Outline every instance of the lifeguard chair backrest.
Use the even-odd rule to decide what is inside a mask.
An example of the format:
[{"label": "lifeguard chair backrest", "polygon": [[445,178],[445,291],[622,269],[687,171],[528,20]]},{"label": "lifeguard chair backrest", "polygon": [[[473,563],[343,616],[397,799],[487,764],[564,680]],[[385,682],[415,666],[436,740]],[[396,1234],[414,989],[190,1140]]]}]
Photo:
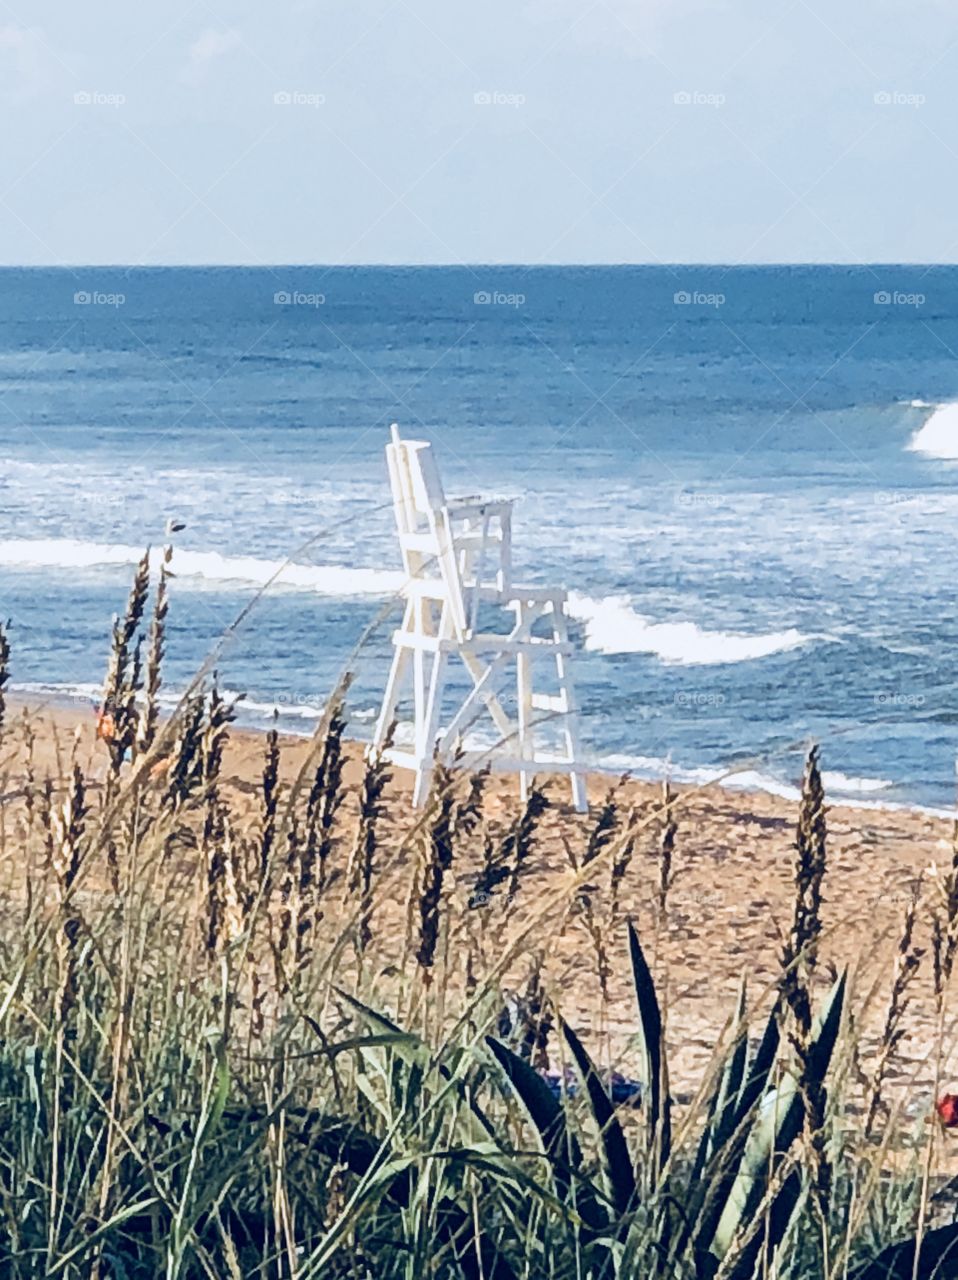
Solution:
[{"label": "lifeguard chair backrest", "polygon": [[460,639],[466,633],[466,619],[461,579],[451,526],[442,485],[432,448],[428,442],[401,439],[397,424],[391,425],[391,441],[386,451],[398,535],[404,568],[412,592],[417,581],[436,580],[437,586],[442,585],[442,599],[448,604],[456,634]]}]

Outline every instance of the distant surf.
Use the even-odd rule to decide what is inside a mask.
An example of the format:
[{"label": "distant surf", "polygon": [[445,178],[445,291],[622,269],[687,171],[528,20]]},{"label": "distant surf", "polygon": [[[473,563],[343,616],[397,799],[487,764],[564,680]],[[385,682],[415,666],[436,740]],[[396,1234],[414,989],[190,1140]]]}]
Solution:
[{"label": "distant surf", "polygon": [[[642,780],[657,781],[666,777],[676,784],[698,786],[717,785],[727,790],[768,794],[797,805],[802,795],[799,785],[761,769],[728,770],[720,766],[681,766],[668,757],[623,753],[610,753],[597,757],[591,767],[604,774],[626,774]],[[229,702],[236,698],[239,724],[262,729],[277,717],[287,734],[309,737],[323,712],[324,702],[294,702],[285,697],[253,699],[226,687],[220,691]],[[953,809],[869,798],[894,786],[888,779],[850,776],[838,771],[824,771],[822,778],[828,800],[844,807],[861,810],[914,811],[952,818]],[[94,711],[102,698],[101,685],[85,682],[13,681],[8,687],[13,694],[58,704],[80,704]],[[488,750],[496,745],[496,735],[473,731],[467,733],[464,744],[472,753]],[[166,689],[159,693],[158,704],[168,712],[178,705],[184,690]],[[379,708],[369,707],[351,711],[350,722],[370,722]],[[396,727],[396,742],[402,745],[411,741],[413,725],[401,721]]]},{"label": "distant surf", "polygon": [[[796,805],[801,800],[801,789],[798,784],[757,769],[749,769],[729,772],[718,766],[678,766],[670,758],[664,757],[614,753],[601,757],[597,765],[603,772],[626,773],[639,779],[651,781],[668,778],[676,784],[699,786],[717,785],[724,789],[749,793],[765,793]],[[900,801],[879,800],[867,797],[893,788],[894,784],[888,779],[848,776],[839,771],[826,771],[821,775],[827,800],[846,808],[867,811],[915,811],[948,818],[954,817],[954,810],[937,806],[916,805]]]},{"label": "distant surf", "polygon": [[[287,696],[280,695],[274,700],[257,700],[248,698],[244,693],[228,688],[221,688],[220,693],[227,702],[236,701],[241,719],[267,723],[276,715],[281,719],[316,721],[322,716],[325,704],[290,700]],[[95,709],[102,700],[102,686],[88,682],[23,681],[10,683],[9,689],[12,693],[47,700],[53,703],[78,703]],[[165,710],[174,711],[185,695],[185,689],[162,689],[157,696],[157,704]],[[365,719],[365,714],[354,715],[350,718]]]},{"label": "distant surf", "polygon": [[911,439],[907,447],[909,451],[920,453],[926,456],[948,460],[958,459],[958,402],[946,402],[933,407],[933,411],[922,426]]},{"label": "distant surf", "polygon": [[585,648],[591,651],[606,654],[648,653],[671,665],[716,665],[750,661],[797,648],[816,639],[793,628],[764,634],[751,634],[706,630],[691,622],[655,623],[636,612],[624,596],[613,596],[597,599],[573,592],[569,602],[571,615],[585,624]]},{"label": "distant surf", "polygon": [[[276,586],[336,596],[386,596],[400,589],[404,580],[402,572],[340,565],[310,565],[244,556],[228,556],[216,551],[195,551],[177,548],[173,553],[172,570],[178,579],[194,579],[213,586],[240,586],[262,587],[275,578]],[[133,546],[63,539],[0,541],[0,564],[7,568],[88,570],[135,565],[142,556],[142,549]],[[154,552],[158,565],[160,552]]]},{"label": "distant surf", "polygon": [[[577,591],[569,596],[570,615],[584,624],[586,650],[607,655],[648,653],[671,665],[716,665],[750,661],[793,649],[816,639],[793,628],[762,635],[706,630],[691,622],[654,622],[637,613],[624,596],[595,599]],[[178,548],[174,551],[171,568],[177,579],[210,589],[261,587],[272,581],[279,588],[337,597],[385,597],[400,590],[405,580],[401,571],[340,565],[315,565]],[[143,550],[131,545],[64,539],[0,539],[0,564],[9,569],[58,569],[76,571],[132,566],[139,562]],[[154,552],[157,565],[160,552]]]},{"label": "distant surf", "polygon": [[849,776],[839,771],[825,771],[822,775],[822,779],[826,792],[833,791],[845,794],[867,794],[887,790],[894,785],[889,779]]}]

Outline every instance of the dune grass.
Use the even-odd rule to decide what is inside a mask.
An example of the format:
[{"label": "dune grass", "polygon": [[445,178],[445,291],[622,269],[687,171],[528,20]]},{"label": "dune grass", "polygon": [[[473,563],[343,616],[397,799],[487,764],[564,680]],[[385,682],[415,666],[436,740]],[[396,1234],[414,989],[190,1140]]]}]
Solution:
[{"label": "dune grass", "polygon": [[[681,798],[666,787],[660,803],[636,810],[614,784],[567,847],[568,872],[543,883],[531,855],[554,814],[549,788],[537,785],[505,827],[486,820],[487,776],[437,768],[429,804],[399,827],[382,804],[390,766],[372,757],[354,789],[344,783],[345,679],[334,693],[301,769],[287,777],[276,730],[264,736],[262,777],[256,795],[238,794],[223,775],[224,751],[235,711],[210,679],[191,688],[171,719],[158,716],[168,606],[166,556],[151,590],[149,558],[138,567],[126,612],[115,624],[97,731],[102,768],[92,779],[78,741],[62,744],[59,776],[41,777],[34,762],[35,724],[11,715],[2,698],[13,655],[0,628],[0,748],[5,776],[0,935],[0,1274],[12,1277],[223,1277],[550,1280],[946,1277],[958,1275],[954,1188],[934,1171],[935,1126],[908,1122],[888,1086],[918,965],[931,962],[942,1021],[958,943],[958,852],[943,875],[929,958],[913,943],[918,897],[906,913],[896,959],[884,990],[856,993],[848,975],[830,972],[822,945],[821,900],[829,862],[826,810],[816,751],[808,757],[794,846],[795,903],[772,989],[742,992],[697,1089],[679,1102],[669,1086],[668,1012],[636,929],[620,908],[638,840],[658,848],[657,912],[666,917],[681,843]],[[597,1007],[607,1007],[612,974],[631,972],[634,1030],[622,1076],[613,1071],[600,1017],[585,1034],[541,975],[554,930],[576,927],[590,939]],[[886,1001],[881,1044],[865,1058],[856,1031],[864,1003]],[[398,935],[381,927],[390,910],[406,922]]]}]

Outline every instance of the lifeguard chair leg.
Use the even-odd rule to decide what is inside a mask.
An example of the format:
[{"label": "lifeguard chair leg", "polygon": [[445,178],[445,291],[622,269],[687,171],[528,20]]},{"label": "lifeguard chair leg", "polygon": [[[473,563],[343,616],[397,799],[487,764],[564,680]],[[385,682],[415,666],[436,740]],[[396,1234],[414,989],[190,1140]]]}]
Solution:
[{"label": "lifeguard chair leg", "polygon": [[394,720],[401,689],[407,673],[411,654],[409,648],[397,643],[394,652],[383,700],[372,737],[372,749],[377,752],[384,745],[387,733]]},{"label": "lifeguard chair leg", "polygon": [[438,736],[448,654],[440,650],[434,654],[421,725],[417,725],[416,753],[418,760],[413,795],[413,807],[419,808],[427,799],[435,760],[436,741]]},{"label": "lifeguard chair leg", "polygon": [[[566,655],[559,648],[555,655],[557,677],[563,709],[563,734],[568,762],[575,764],[580,758],[580,743],[578,731],[578,706],[570,663]],[[575,771],[570,774],[572,801],[577,812],[584,813],[588,811],[586,776],[584,772]],[[569,639],[565,613],[560,609],[553,608],[553,632],[555,640],[561,645]]]},{"label": "lifeguard chair leg", "polygon": [[[535,760],[535,741],[533,721],[532,680],[532,653],[519,651],[516,656],[517,708],[518,728],[518,753],[521,759]],[[534,771],[522,769],[520,773],[520,797],[524,802],[527,798],[530,784],[534,776]],[[526,622],[525,606],[520,603],[518,610],[518,619],[520,626]]]}]

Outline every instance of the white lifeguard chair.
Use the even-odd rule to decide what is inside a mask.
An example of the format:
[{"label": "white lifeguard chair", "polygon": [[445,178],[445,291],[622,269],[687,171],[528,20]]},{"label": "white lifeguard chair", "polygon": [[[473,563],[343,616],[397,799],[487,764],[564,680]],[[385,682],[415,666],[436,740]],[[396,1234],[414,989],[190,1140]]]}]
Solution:
[{"label": "white lifeguard chair", "polygon": [[[372,745],[381,750],[406,685],[411,682],[414,716],[412,745],[389,748],[387,758],[416,772],[413,805],[420,806],[427,796],[434,761],[471,767],[486,763],[498,771],[518,772],[523,799],[536,770],[569,774],[574,807],[587,812],[586,772],[580,756],[576,703],[570,667],[573,648],[568,636],[565,590],[515,586],[511,581],[511,500],[502,498],[446,499],[430,443],[403,439],[394,423],[386,451],[398,536],[405,574],[403,622],[393,636],[395,651]],[[441,723],[449,657],[459,657],[473,683],[447,723]],[[495,748],[458,754],[460,739],[486,711],[499,735]],[[512,610],[516,620],[507,635],[479,630],[481,606]],[[506,679],[514,662],[514,684],[515,716],[504,709]],[[535,692],[534,683],[550,667],[554,693]],[[559,740],[557,753],[544,756],[538,747],[546,735]]]}]

